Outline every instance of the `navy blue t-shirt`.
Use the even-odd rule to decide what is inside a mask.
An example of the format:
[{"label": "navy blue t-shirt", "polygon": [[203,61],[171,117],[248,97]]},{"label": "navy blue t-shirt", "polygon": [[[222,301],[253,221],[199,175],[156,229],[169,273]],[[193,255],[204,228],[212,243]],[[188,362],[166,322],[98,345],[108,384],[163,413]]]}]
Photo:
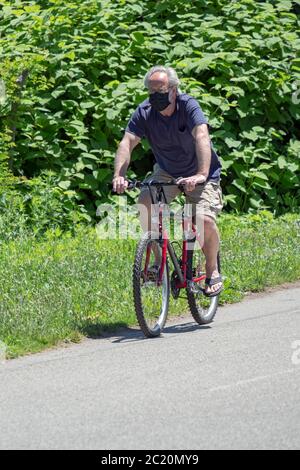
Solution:
[{"label": "navy blue t-shirt", "polygon": [[[186,94],[179,94],[177,98],[175,112],[170,116],[164,116],[152,108],[148,99],[139,105],[129,121],[126,131],[135,135],[141,138],[147,138],[151,147],[156,160],[161,168],[175,178],[194,176],[198,171],[198,162],[196,153],[195,142],[192,132],[194,126],[208,123],[196,99]],[[218,181],[220,179],[221,167],[220,161],[212,146],[212,154],[211,163],[208,180]]]}]

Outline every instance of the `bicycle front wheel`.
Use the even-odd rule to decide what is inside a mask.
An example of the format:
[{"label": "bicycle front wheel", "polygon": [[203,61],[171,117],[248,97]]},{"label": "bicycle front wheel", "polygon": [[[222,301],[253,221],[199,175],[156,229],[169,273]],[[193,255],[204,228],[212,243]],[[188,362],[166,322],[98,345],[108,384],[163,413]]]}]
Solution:
[{"label": "bicycle front wheel", "polygon": [[168,262],[166,263],[161,284],[159,281],[159,269],[155,270],[158,259],[161,259],[162,253],[162,249],[159,241],[151,236],[151,232],[147,232],[143,237],[138,245],[135,258],[133,274],[133,284],[135,311],[139,325],[146,337],[155,337],[160,335],[165,325],[169,306],[170,290],[169,271]]}]

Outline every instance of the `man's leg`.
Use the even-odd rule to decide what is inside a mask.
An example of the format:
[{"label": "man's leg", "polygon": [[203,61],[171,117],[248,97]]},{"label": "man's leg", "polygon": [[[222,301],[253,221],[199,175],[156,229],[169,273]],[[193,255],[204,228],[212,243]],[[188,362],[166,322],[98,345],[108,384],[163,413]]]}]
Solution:
[{"label": "man's leg", "polygon": [[[204,243],[202,249],[206,259],[206,277],[214,279],[220,276],[218,269],[217,256],[219,251],[220,243],[220,238],[218,229],[216,223],[212,217],[208,216],[204,216]],[[206,286],[206,293],[210,294],[211,293],[216,291],[223,286],[221,282],[211,286]]]},{"label": "man's leg", "polygon": [[[218,268],[217,258],[220,246],[220,237],[216,222],[217,215],[221,212],[223,205],[221,188],[219,184],[208,182],[204,187],[197,188],[191,193],[187,195],[187,202],[192,202],[195,206],[196,223],[201,242],[201,247],[206,259],[206,277],[210,279],[218,278],[220,275]],[[211,286],[207,285],[206,286],[205,290],[207,294],[211,294],[222,288],[222,282],[221,282]]]},{"label": "man's leg", "polygon": [[[140,195],[138,200],[139,208],[139,213],[140,221],[143,232],[158,232],[158,226],[152,223],[152,216],[151,212],[152,208],[152,202],[149,190],[143,190]],[[161,263],[160,254],[156,245],[153,245],[153,251],[155,258],[155,265],[159,267]]]},{"label": "man's leg", "polygon": [[150,194],[148,190],[143,190],[140,195],[138,200],[139,208],[139,216],[141,225],[143,232],[146,232],[155,231],[156,227],[152,227],[151,220],[151,213],[152,203]]}]

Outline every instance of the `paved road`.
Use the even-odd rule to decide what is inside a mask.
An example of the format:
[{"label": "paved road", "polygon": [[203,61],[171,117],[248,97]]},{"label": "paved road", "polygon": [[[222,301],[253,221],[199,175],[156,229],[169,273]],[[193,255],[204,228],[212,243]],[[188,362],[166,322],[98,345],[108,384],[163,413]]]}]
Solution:
[{"label": "paved road", "polygon": [[116,337],[86,341],[82,344],[8,362],[0,367],[0,448],[53,449],[180,449],[261,448],[300,449],[300,351],[300,287],[247,299],[240,304],[221,308],[214,324],[209,327],[198,327],[187,317],[168,327],[162,339],[144,340],[137,331],[123,331]]}]

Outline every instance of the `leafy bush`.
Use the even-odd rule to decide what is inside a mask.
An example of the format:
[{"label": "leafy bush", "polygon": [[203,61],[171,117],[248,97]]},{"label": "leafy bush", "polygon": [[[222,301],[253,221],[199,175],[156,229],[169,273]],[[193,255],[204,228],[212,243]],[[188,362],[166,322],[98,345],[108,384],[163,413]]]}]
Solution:
[{"label": "leafy bush", "polygon": [[90,217],[86,212],[84,206],[78,204],[76,200],[76,193],[73,191],[64,191],[57,186],[54,175],[48,174],[41,177],[34,178],[29,180],[22,178],[7,191],[7,186],[0,187],[0,243],[26,235],[33,234],[38,238],[50,229],[58,229],[58,233],[63,230],[67,230],[73,233],[78,224],[82,224],[90,222]]},{"label": "leafy bush", "polygon": [[[296,124],[300,116],[300,110],[295,87],[300,87],[299,30],[299,1],[210,0],[164,1],[133,0],[35,1],[3,0],[1,14],[0,74],[6,87],[6,99],[0,101],[1,133],[0,154],[8,156],[13,173],[33,177],[48,169],[59,176],[59,185],[63,191],[75,191],[79,203],[84,204],[91,217],[95,215],[95,206],[107,198],[108,191],[106,184],[111,178],[114,154],[130,114],[145,96],[141,79],[150,66],[157,63],[169,64],[177,69],[182,79],[182,89],[199,100],[213,127],[213,142],[223,161],[223,186],[228,209],[243,211],[267,208],[277,213],[299,210],[300,184],[300,150],[299,131]],[[152,157],[147,143],[143,142],[142,147],[135,151],[132,174],[144,175],[151,167]]]}]

